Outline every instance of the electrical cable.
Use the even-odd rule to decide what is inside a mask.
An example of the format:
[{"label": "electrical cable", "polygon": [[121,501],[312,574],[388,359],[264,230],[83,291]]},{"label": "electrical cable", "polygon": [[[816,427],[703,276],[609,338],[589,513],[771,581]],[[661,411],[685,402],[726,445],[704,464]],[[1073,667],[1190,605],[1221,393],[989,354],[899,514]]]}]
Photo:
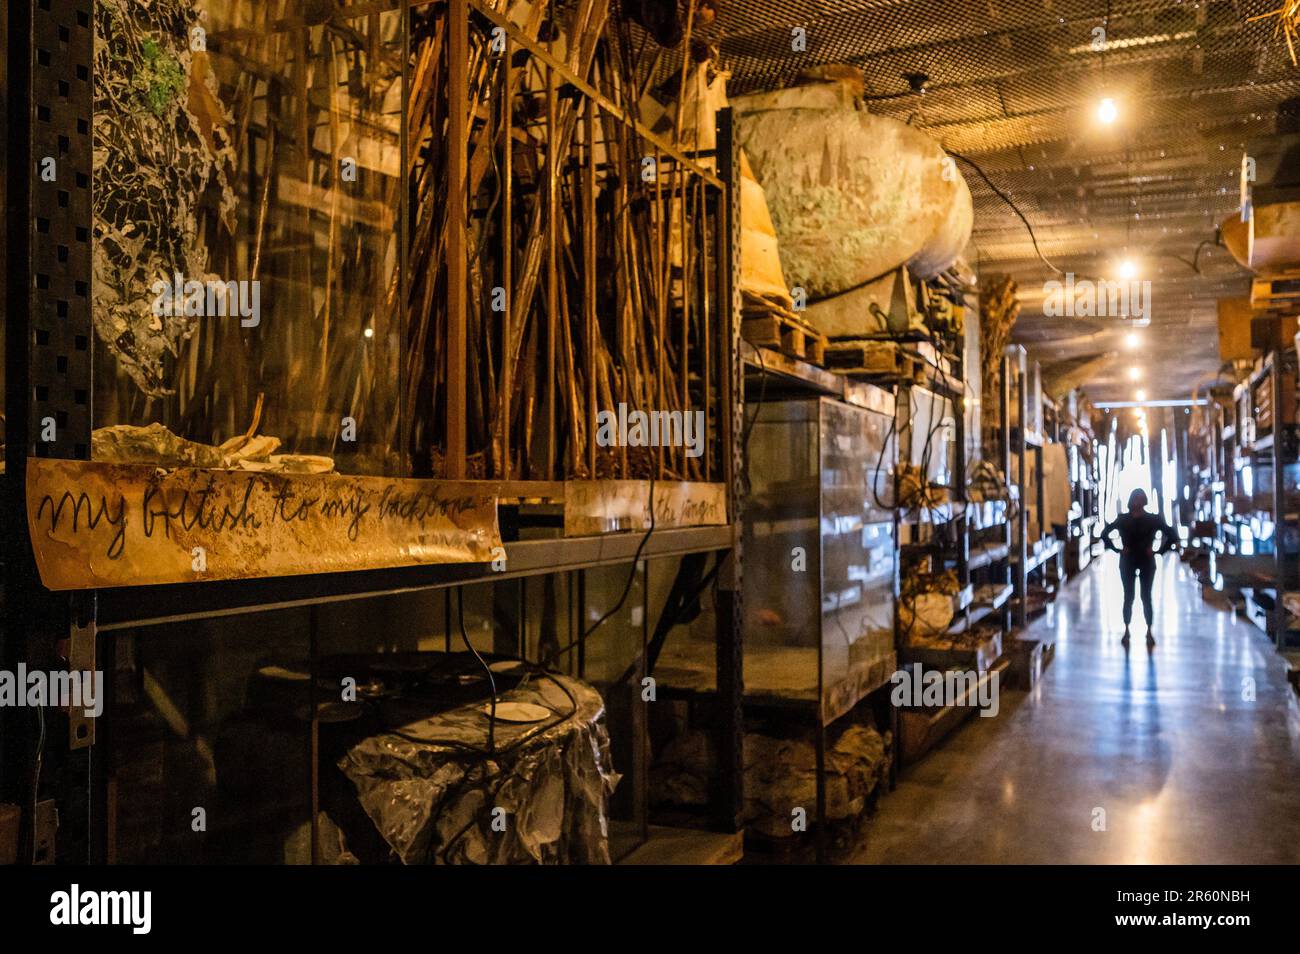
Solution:
[{"label": "electrical cable", "polygon": [[644,549],[656,527],[656,515],[654,507],[654,497],[656,478],[652,473],[649,491],[650,523],[633,556],[632,563],[624,588],[618,602],[589,628],[581,631],[578,637],[549,654],[541,665],[550,666],[562,656],[570,652],[594,632],[609,619],[621,610],[630,592]]},{"label": "electrical cable", "polygon": [[1196,248],[1193,257],[1190,261],[1180,256],[1171,254],[1167,256],[1191,267],[1197,275],[1203,275],[1199,263],[1199,259],[1204,248],[1208,246],[1211,247],[1222,247],[1222,239],[1221,234],[1216,234],[1215,239],[1211,240],[1207,239],[1200,242]]},{"label": "electrical cable", "polygon": [[[579,710],[577,700],[567,686],[552,674],[521,659],[519,662],[529,669],[529,676],[535,674],[548,679],[561,690],[569,701],[569,712],[561,714],[556,712],[557,719],[525,732],[508,746],[494,754],[498,761],[503,757],[511,754],[525,743],[569,719]],[[438,851],[438,855],[445,863],[448,853],[482,817],[485,812],[489,812],[496,806],[497,796],[507,783],[518,776],[517,766],[512,766],[506,771],[502,771],[496,785],[482,805],[461,828],[447,839]],[[453,793],[444,794],[440,804],[446,804],[479,780],[470,771],[466,771]],[[442,740],[435,744],[442,746],[469,748],[468,746],[458,745],[450,740]],[[393,732],[401,737],[426,745],[429,741],[416,739],[399,732]],[[489,754],[478,749],[477,753],[485,760]]]},{"label": "electrical cable", "polygon": [[935,389],[929,389],[930,399],[927,417],[928,427],[925,442],[922,449],[920,464],[920,476],[922,492],[921,506],[927,509],[931,508],[933,504],[930,492],[929,469],[935,434],[942,429],[942,418],[936,419],[936,406],[941,410],[941,403],[943,399]]},{"label": "electrical cable", "polygon": [[488,754],[495,754],[495,734],[496,712],[498,697],[494,675],[490,667],[474,647],[468,637],[464,621],[463,604],[463,587],[457,587],[457,612],[459,629],[463,641],[466,647],[478,661],[487,675],[492,696],[489,717],[488,740]]},{"label": "electrical cable", "polygon": [[37,746],[33,766],[30,803],[30,825],[32,840],[31,848],[32,854],[30,861],[35,864],[36,841],[37,842],[35,829],[39,796],[39,787],[43,764],[46,731],[44,706],[36,706],[39,729]]},{"label": "electrical cable", "polygon": [[888,504],[880,499],[878,488],[883,461],[891,439],[896,435],[897,423],[897,408],[894,414],[890,419],[890,423],[880,448],[874,470],[871,475],[871,491],[878,507],[882,509],[895,509],[897,493],[895,489],[895,500]]},{"label": "electrical cable", "polygon": [[1012,199],[995,184],[977,163],[965,156],[948,149],[948,154],[954,158],[972,167],[981,178],[998,197],[1011,208],[1024,225],[1030,236],[1036,254],[1042,263],[1055,273],[1064,276],[1066,273],[1047,259],[1042,252],[1035,232],[1032,225],[1024,214]]},{"label": "electrical cable", "polygon": [[808,299],[808,304],[815,304],[835,299],[870,286],[883,280],[899,270],[903,265],[894,266],[879,274],[833,294]]},{"label": "electrical cable", "polygon": [[[695,604],[716,578],[722,566],[723,558],[719,557],[710,571],[703,576],[695,587],[679,601],[668,630],[678,625],[677,621],[683,612]],[[645,671],[646,676],[652,675],[658,656],[666,639],[667,630],[664,637],[658,640],[658,647],[653,641],[646,649],[654,649]],[[637,669],[635,660],[614,683],[622,684],[632,677]]]}]

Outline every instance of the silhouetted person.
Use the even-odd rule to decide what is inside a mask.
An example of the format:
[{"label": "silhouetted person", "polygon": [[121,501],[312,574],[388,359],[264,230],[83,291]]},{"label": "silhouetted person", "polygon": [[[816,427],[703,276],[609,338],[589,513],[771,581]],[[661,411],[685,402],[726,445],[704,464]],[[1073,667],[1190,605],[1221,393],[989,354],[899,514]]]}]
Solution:
[{"label": "silhouetted person", "polygon": [[[1130,625],[1134,599],[1136,578],[1141,577],[1141,595],[1145,619],[1148,627],[1146,641],[1149,648],[1156,644],[1152,633],[1153,618],[1152,587],[1156,566],[1155,555],[1175,549],[1179,543],[1176,533],[1160,516],[1145,511],[1148,499],[1144,491],[1136,488],[1129,497],[1127,512],[1120,515],[1102,530],[1101,539],[1106,548],[1120,553],[1120,568],[1124,594],[1123,611],[1124,631],[1122,642],[1126,649],[1130,641]],[[1119,531],[1122,548],[1115,547],[1110,538],[1110,533]],[[1160,551],[1154,550],[1154,541],[1158,532],[1163,537]]]}]

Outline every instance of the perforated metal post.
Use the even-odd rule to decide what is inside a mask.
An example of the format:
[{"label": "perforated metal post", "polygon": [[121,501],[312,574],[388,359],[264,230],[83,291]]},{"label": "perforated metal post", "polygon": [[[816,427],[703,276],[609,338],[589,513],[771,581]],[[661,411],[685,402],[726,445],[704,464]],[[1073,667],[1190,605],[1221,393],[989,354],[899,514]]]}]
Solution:
[{"label": "perforated metal post", "polygon": [[[93,0],[22,0],[8,4],[5,69],[8,100],[6,115],[6,407],[5,554],[6,622],[3,653],[5,667],[60,668],[55,643],[61,639],[75,640],[80,662],[85,664],[83,635],[94,630],[93,596],[86,594],[72,599],[51,594],[40,585],[28,537],[25,514],[27,460],[32,457],[89,458],[91,425],[91,238],[93,70]],[[31,788],[39,730],[30,711],[6,712],[4,736],[12,740],[2,756],[4,793],[24,806],[21,854],[31,858],[33,805],[39,794]],[[90,809],[89,759],[63,774],[76,779],[60,812],[69,834],[59,840],[69,858],[82,861]],[[55,710],[46,710],[46,766],[51,772],[67,753],[54,722]],[[94,733],[65,726],[75,746],[89,745]]]}]

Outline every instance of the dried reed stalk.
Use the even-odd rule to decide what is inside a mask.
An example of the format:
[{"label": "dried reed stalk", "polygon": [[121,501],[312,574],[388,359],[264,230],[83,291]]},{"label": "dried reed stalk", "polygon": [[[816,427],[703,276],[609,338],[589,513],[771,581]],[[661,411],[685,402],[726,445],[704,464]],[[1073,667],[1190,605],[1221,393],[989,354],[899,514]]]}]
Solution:
[{"label": "dried reed stalk", "polygon": [[1274,18],[1278,19],[1273,37],[1280,34],[1284,37],[1293,65],[1297,65],[1296,42],[1300,37],[1300,0],[1288,0],[1283,6],[1268,13],[1248,18],[1247,23]]}]

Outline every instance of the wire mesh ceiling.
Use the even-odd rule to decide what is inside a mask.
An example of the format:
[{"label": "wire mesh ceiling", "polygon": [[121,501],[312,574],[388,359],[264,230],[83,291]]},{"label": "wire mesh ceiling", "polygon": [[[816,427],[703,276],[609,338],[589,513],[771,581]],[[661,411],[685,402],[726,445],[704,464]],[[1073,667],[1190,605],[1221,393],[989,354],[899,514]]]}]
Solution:
[{"label": "wire mesh ceiling", "polygon": [[[861,68],[869,97],[895,96],[870,102],[871,109],[925,129],[947,148],[974,159],[1029,217],[1044,255],[1060,269],[1085,277],[1113,277],[1117,259],[1131,259],[1151,282],[1152,321],[1137,352],[1125,352],[1125,329],[1045,316],[1039,304],[1044,281],[1055,276],[1037,257],[1025,226],[979,177],[964,169],[977,206],[972,261],[983,274],[1009,273],[1019,281],[1025,305],[1016,335],[1045,362],[1094,353],[1119,352],[1119,358],[1086,387],[1094,399],[1132,399],[1135,387],[1128,370],[1137,365],[1150,398],[1186,396],[1202,373],[1218,371],[1215,299],[1248,294],[1249,280],[1223,248],[1214,246],[1217,224],[1239,208],[1238,175],[1247,141],[1273,133],[1276,105],[1300,93],[1300,75],[1273,20],[1248,21],[1277,9],[1277,0],[842,0],[728,0],[699,38],[717,45],[732,95],[787,86],[805,69],[832,63]],[[1097,120],[1098,103],[1114,98],[1119,118],[1108,127]],[[911,93],[907,73],[929,76],[925,94]],[[1094,42],[1104,29],[1104,49]]]}]

